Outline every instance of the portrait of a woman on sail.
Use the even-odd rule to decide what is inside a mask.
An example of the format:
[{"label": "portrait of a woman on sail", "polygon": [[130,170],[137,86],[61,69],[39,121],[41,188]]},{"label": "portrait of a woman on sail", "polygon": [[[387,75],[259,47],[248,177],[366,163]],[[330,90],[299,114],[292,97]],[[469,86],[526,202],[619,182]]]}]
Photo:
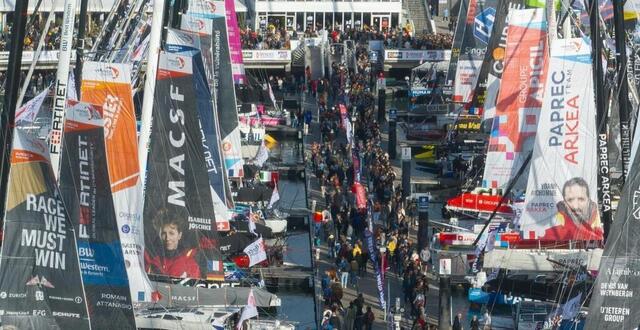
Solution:
[{"label": "portrait of a woman on sail", "polygon": [[148,274],[166,275],[175,278],[201,278],[205,277],[203,270],[206,269],[206,261],[204,256],[194,243],[195,239],[190,239],[188,232],[185,232],[186,225],[186,221],[177,216],[171,214],[166,208],[161,208],[156,214],[153,220],[155,233],[146,233],[147,238],[147,247],[145,251],[145,268]]}]

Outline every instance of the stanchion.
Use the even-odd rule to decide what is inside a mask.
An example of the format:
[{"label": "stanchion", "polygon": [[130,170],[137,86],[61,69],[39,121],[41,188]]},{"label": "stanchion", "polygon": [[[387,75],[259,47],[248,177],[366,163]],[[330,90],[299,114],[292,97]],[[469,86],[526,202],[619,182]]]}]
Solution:
[{"label": "stanchion", "polygon": [[412,156],[410,147],[403,147],[402,150],[402,196],[403,200],[411,195],[411,185],[410,187],[411,179],[411,162]]},{"label": "stanchion", "polygon": [[384,89],[378,89],[378,123],[382,123],[384,120],[386,109],[385,110],[386,104],[386,90]]},{"label": "stanchion", "polygon": [[[451,283],[449,275],[442,275],[442,268],[441,270],[441,275],[439,281],[439,323],[438,330],[451,330],[451,292],[450,285]],[[450,259],[448,259],[449,263],[450,265]]]}]

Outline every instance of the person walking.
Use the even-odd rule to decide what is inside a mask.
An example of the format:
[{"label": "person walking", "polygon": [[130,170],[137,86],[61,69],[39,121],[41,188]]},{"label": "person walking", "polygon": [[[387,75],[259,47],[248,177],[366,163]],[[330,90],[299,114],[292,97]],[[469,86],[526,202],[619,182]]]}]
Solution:
[{"label": "person walking", "polygon": [[342,257],[342,259],[339,265],[339,268],[341,276],[341,284],[342,288],[347,288],[349,276],[350,266],[345,257]]},{"label": "person walking", "polygon": [[460,313],[458,313],[455,318],[453,323],[452,330],[463,330],[462,321],[462,314]]},{"label": "person walking", "polygon": [[370,306],[367,306],[367,311],[365,314],[365,330],[371,330],[373,329],[373,325],[375,318],[375,316]]},{"label": "person walking", "polygon": [[472,319],[470,323],[470,329],[473,330],[479,330],[479,321],[476,315],[473,315]]}]

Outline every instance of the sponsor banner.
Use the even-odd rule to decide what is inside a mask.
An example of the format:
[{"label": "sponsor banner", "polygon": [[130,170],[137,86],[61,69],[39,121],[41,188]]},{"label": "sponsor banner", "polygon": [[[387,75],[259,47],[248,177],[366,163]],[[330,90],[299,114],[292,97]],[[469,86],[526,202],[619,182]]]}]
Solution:
[{"label": "sponsor banner", "polygon": [[446,61],[451,59],[451,50],[384,50],[384,58],[385,62],[413,62],[417,61],[421,62],[428,61]]},{"label": "sponsor banner", "polygon": [[205,161],[210,183],[217,228],[218,231],[229,231],[230,227],[231,213],[227,207],[225,198],[226,194],[225,186],[226,182],[223,160],[219,145],[220,135],[218,127],[214,117],[214,109],[210,91],[206,80],[205,69],[200,54],[194,54],[194,68],[193,75],[198,113],[200,120],[202,135]]},{"label": "sponsor banner", "polygon": [[65,111],[65,124],[63,134],[63,145],[61,157],[60,191],[77,236],[78,255],[92,328],[110,328],[135,329],[135,322],[126,269],[121,246],[109,179],[102,117],[98,108],[88,103],[73,103]]},{"label": "sponsor banner", "polygon": [[[57,64],[59,61],[59,50],[46,50],[40,52],[38,59],[38,64]],[[35,55],[35,51],[24,51],[22,58],[22,65],[30,65],[34,61]],[[9,51],[2,51],[0,54],[0,65],[8,65],[9,59]],[[71,60],[75,60],[76,53],[71,52]]]},{"label": "sponsor banner", "polygon": [[15,114],[15,122],[22,124],[30,124],[34,121],[37,116],[46,97],[51,92],[51,88],[47,86],[47,88],[19,108],[17,110]]},{"label": "sponsor banner", "polygon": [[482,121],[480,117],[461,117],[463,118],[458,118],[453,127],[456,131],[463,133],[476,133],[481,131]]},{"label": "sponsor banner", "polygon": [[170,28],[167,29],[166,42],[166,52],[176,53],[190,51],[199,51],[201,47],[200,40],[199,36],[190,32]]},{"label": "sponsor banner", "polygon": [[491,34],[496,15],[497,0],[470,0],[465,22],[466,26],[462,41],[456,72],[454,83],[454,89],[453,102],[466,103],[471,102],[472,93],[475,88],[480,70]]},{"label": "sponsor banner", "polygon": [[462,246],[471,246],[475,241],[477,237],[477,233],[463,232],[457,232],[459,233],[451,232],[444,232],[440,233],[438,238],[441,245],[445,245]]},{"label": "sponsor banner", "polygon": [[[505,66],[494,119],[490,136],[483,182],[483,187],[505,189],[522,165],[528,154],[532,150],[543,98],[548,54],[547,49],[547,31],[545,13],[544,9],[523,9],[519,10],[511,10],[509,14],[509,30],[507,41]],[[527,174],[527,171],[513,187],[516,191],[525,189]]]},{"label": "sponsor banner", "polygon": [[[44,319],[48,324],[41,328],[48,328],[54,324],[61,329],[90,329],[89,322],[76,246],[75,231],[57,185],[49,159],[47,144],[20,130],[15,130],[11,158],[11,167],[8,182],[6,208],[4,216],[2,249],[0,261],[0,307],[3,327],[23,328],[26,317],[30,323]],[[13,319],[13,315],[21,317]]]},{"label": "sponsor banner", "polygon": [[131,78],[131,66],[127,64],[114,64],[86,61],[83,66],[83,77],[81,91],[81,100],[101,107],[104,124],[104,137],[107,156],[107,162],[109,178],[121,244],[128,276],[132,299],[136,301],[151,301],[152,286],[144,270],[144,241],[142,211],[143,204],[142,195],[142,185],[138,160],[136,117],[133,101]]},{"label": "sponsor banner", "polygon": [[233,79],[235,84],[243,84],[246,80],[243,62],[243,56],[241,44],[241,38],[236,15],[235,4],[235,0],[224,0],[229,45],[231,58]]},{"label": "sponsor banner", "polygon": [[[463,210],[479,212],[493,212],[498,205],[502,197],[497,195],[482,195],[470,193],[464,193],[456,197],[452,198],[447,201],[447,208],[454,210]],[[509,201],[505,201],[498,209],[497,213],[508,214],[514,213],[509,203]]]},{"label": "sponsor banner", "polygon": [[386,304],[384,288],[383,274],[381,270],[381,265],[378,264],[377,257],[380,253],[375,249],[376,245],[374,244],[372,232],[368,229],[365,229],[365,237],[367,242],[367,246],[370,258],[376,273],[376,283],[379,295],[379,300],[381,309],[386,311]]},{"label": "sponsor banner", "polygon": [[212,24],[211,47],[212,53],[213,81],[214,91],[216,95],[216,102],[218,119],[222,141],[221,145],[228,177],[243,177],[243,168],[244,162],[242,158],[240,136],[238,125],[238,118],[236,97],[233,78],[231,74],[232,69],[225,17],[224,2],[220,1],[205,1],[191,0],[188,14],[196,17],[209,19]]},{"label": "sponsor banner", "polygon": [[500,81],[504,67],[503,60],[504,62],[508,25],[508,14],[511,9],[520,9],[524,8],[523,0],[498,0],[495,17],[493,23],[491,35],[480,71],[478,75],[478,80],[473,95],[471,107],[477,109],[483,109],[477,113],[482,113],[485,119],[493,118],[495,111],[495,107]]},{"label": "sponsor banner", "polygon": [[158,78],[156,89],[150,146],[146,189],[154,193],[145,194],[144,220],[145,252],[145,265],[147,272],[177,278],[194,278],[220,280],[224,279],[214,212],[211,203],[212,199],[204,153],[196,102],[196,93],[193,82],[193,62],[191,56],[160,52]]},{"label": "sponsor banner", "polygon": [[242,50],[242,57],[244,61],[248,63],[272,62],[287,62],[291,61],[291,50]]},{"label": "sponsor banner", "polygon": [[467,15],[467,11],[469,7],[469,2],[474,0],[460,0],[459,4],[460,4],[455,32],[451,51],[451,55],[445,83],[446,86],[454,86],[454,80],[456,76],[457,64],[460,56],[461,50],[463,43],[463,38],[467,24],[465,24],[466,19]]},{"label": "sponsor banner", "polygon": [[550,241],[583,240],[603,240],[603,231],[598,210],[597,195],[597,169],[591,165],[597,164],[595,110],[592,80],[583,78],[589,76],[592,70],[590,45],[581,38],[557,39],[552,43],[545,89],[545,96],[539,120],[524,208],[520,223],[524,238]]}]

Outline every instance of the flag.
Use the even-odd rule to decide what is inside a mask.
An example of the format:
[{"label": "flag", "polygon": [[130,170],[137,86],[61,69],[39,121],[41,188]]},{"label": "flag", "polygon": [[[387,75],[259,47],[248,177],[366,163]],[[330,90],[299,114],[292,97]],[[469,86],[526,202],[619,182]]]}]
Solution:
[{"label": "flag", "polygon": [[244,307],[239,321],[237,325],[237,330],[241,330],[243,325],[244,321],[250,319],[250,318],[258,316],[258,313],[255,298],[253,294],[253,290],[251,289],[249,293],[247,301],[247,305]]},{"label": "flag", "polygon": [[269,156],[268,150],[263,140],[261,144],[255,157],[255,161],[254,161],[257,166],[262,167],[267,160],[268,160]]},{"label": "flag", "polygon": [[258,238],[258,239],[246,247],[243,251],[245,253],[249,256],[250,260],[250,267],[263,261],[267,259],[264,243],[262,238]]},{"label": "flag", "polygon": [[250,233],[255,234],[253,235],[257,236],[259,235],[254,231],[256,230],[256,226],[254,218],[255,215],[257,218],[257,214],[251,214],[250,218],[249,216],[249,221],[248,225]]},{"label": "flag", "polygon": [[582,292],[575,297],[566,302],[562,308],[562,319],[566,320],[570,320],[575,318],[580,310],[581,304]]},{"label": "flag", "polygon": [[280,198],[277,187],[277,183],[275,186],[274,184],[274,189],[268,205],[268,209],[271,209],[273,206]]},{"label": "flag", "polygon": [[16,111],[15,120],[16,124],[17,123],[22,121],[31,123],[36,118],[43,103],[46,97],[50,90],[50,86],[43,91],[32,99],[27,102]]},{"label": "flag", "polygon": [[271,100],[275,109],[278,110],[278,109],[274,93],[273,92],[271,86],[269,82],[267,82],[269,94]]}]

